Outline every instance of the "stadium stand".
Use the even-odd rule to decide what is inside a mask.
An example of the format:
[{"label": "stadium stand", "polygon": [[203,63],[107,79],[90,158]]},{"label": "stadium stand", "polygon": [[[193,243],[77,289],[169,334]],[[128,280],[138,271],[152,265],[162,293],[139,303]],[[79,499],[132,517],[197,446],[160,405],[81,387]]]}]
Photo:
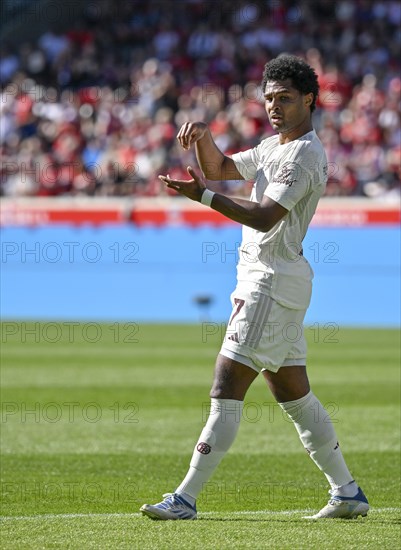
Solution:
[{"label": "stadium stand", "polygon": [[[315,126],[326,148],[331,166],[327,196],[367,196],[387,201],[400,196],[401,125],[400,120],[401,86],[399,53],[401,44],[401,4],[397,1],[363,0],[313,0],[236,1],[166,0],[159,1],[125,0],[91,0],[71,24],[72,17],[60,17],[57,25],[53,20],[36,38],[2,41],[0,60],[1,97],[0,114],[1,195],[6,197],[109,196],[160,197],[176,194],[161,187],[157,174],[169,172],[173,177],[186,176],[182,168],[194,162],[193,152],[183,152],[177,145],[175,137],[180,124],[188,120],[208,121],[219,147],[228,154],[251,147],[271,133],[264,111],[259,86],[264,63],[284,51],[304,56],[318,73],[321,87],[318,109],[314,116]],[[237,194],[248,192],[236,182],[217,182],[214,188]]]}]

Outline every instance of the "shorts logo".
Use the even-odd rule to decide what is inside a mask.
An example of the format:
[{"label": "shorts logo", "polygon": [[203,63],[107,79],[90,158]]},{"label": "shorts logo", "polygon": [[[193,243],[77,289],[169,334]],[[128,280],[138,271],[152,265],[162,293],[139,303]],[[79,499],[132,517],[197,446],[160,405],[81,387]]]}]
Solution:
[{"label": "shorts logo", "polygon": [[211,451],[211,447],[207,443],[201,442],[197,445],[197,451],[205,455],[209,454]]}]

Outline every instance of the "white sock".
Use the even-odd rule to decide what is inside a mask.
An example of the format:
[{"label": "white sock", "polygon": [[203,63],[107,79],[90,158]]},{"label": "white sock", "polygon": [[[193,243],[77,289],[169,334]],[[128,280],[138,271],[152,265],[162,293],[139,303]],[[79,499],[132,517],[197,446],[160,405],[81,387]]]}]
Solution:
[{"label": "white sock", "polygon": [[235,439],[239,426],[242,414],[243,405],[243,401],[227,399],[219,399],[211,398],[211,407],[209,416],[195,447],[189,469],[184,479],[175,492],[183,494],[191,504],[194,504],[195,500],[202,489],[203,484],[207,482]]},{"label": "white sock", "polygon": [[[348,484],[346,491],[352,490],[356,495],[357,490],[352,485],[353,479],[347,467],[340,449],[335,431],[329,415],[318,399],[317,399],[311,391],[306,396],[294,401],[278,403],[293,421],[302,442],[306,450],[319,469],[323,471],[331,486],[332,490],[338,494],[342,494],[341,489]],[[343,496],[353,496],[347,494]]]}]

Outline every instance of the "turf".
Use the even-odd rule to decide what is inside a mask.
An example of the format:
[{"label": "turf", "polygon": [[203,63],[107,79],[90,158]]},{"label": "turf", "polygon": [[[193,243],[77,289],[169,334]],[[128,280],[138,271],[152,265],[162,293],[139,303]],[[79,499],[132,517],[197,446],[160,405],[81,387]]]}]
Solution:
[{"label": "turf", "polygon": [[331,413],[348,465],[370,499],[371,509],[367,518],[350,521],[307,522],[302,516],[323,506],[328,498],[325,480],[302,449],[294,429],[275,404],[262,379],[257,379],[246,397],[244,416],[237,440],[198,501],[199,520],[194,522],[153,522],[137,513],[143,502],[157,502],[163,493],[174,489],[186,471],[192,449],[207,415],[212,368],[224,327],[218,325],[170,326],[124,324],[105,325],[17,323],[2,323],[1,394],[2,429],[1,436],[2,548],[80,548],[162,549],[167,548],[334,548],[397,548],[401,547],[399,485],[400,478],[399,355],[399,335],[397,330],[354,330],[341,328],[333,334],[332,327],[312,327],[306,330],[309,347],[309,374],[314,390]]}]

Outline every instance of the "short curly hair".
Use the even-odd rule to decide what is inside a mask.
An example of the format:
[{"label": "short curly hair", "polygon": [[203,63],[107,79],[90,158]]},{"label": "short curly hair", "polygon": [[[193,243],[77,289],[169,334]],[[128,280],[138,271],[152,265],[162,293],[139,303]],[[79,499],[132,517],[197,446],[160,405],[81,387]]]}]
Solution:
[{"label": "short curly hair", "polygon": [[315,95],[310,107],[311,112],[315,111],[316,102],[319,90],[318,78],[313,68],[309,66],[306,62],[297,56],[286,54],[282,54],[265,64],[262,82],[262,90],[264,94],[267,81],[273,81],[291,79],[293,87],[298,90],[301,94],[307,94],[311,92]]}]

